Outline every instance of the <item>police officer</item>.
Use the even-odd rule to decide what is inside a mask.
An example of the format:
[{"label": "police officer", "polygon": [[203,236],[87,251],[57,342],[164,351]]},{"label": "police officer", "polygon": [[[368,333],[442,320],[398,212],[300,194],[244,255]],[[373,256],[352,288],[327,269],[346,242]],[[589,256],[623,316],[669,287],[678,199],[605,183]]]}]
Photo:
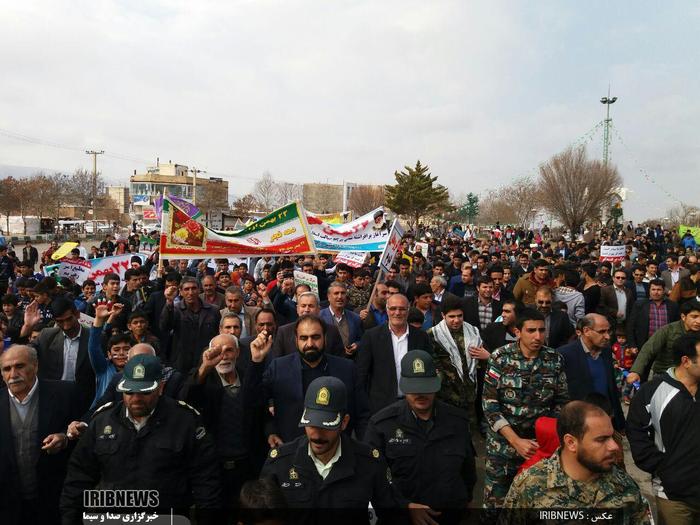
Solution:
[{"label": "police officer", "polygon": [[[370,501],[381,518],[388,510],[404,503],[397,500],[397,492],[390,482],[390,472],[384,459],[378,451],[343,434],[349,420],[347,413],[347,394],[343,380],[330,376],[323,376],[312,381],[307,390],[304,401],[304,409],[298,426],[304,427],[305,434],[271,451],[260,477],[270,476],[280,488],[288,505],[296,509],[305,509],[310,512],[293,516],[302,522],[329,522],[368,523],[368,505]],[[312,509],[330,509],[317,513],[338,511],[331,516],[324,514],[311,514]]]},{"label": "police officer", "polygon": [[437,374],[433,358],[424,350],[411,350],[401,359],[400,387],[406,397],[381,410],[371,418],[365,436],[366,442],[379,450],[386,457],[392,472],[393,483],[407,500],[430,506],[426,513],[439,523],[458,523],[472,498],[472,493],[476,478],[474,455],[469,429],[467,412],[435,399],[437,393],[441,388],[441,379]]},{"label": "police officer", "polygon": [[171,507],[178,514],[187,515],[192,504],[198,508],[198,520],[207,521],[220,505],[220,486],[219,467],[212,443],[204,427],[199,423],[198,412],[184,402],[161,396],[163,388],[161,363],[155,355],[139,354],[128,361],[117,389],[123,393],[123,401],[104,405],[98,409],[71,456],[61,499],[61,508],[64,524],[82,523],[83,491],[90,489],[129,489],[157,491],[157,501],[150,500],[148,511],[170,512]]},{"label": "police officer", "polygon": [[534,309],[526,308],[518,316],[515,326],[516,341],[494,351],[488,361],[484,383],[483,402],[484,414],[489,426],[486,438],[486,450],[484,502],[486,521],[492,520],[498,513],[494,510],[501,506],[519,466],[536,452],[538,445],[534,433],[535,420],[541,416],[557,416],[560,409],[569,399],[568,391],[562,356],[554,349],[544,346],[545,330],[544,316]]}]

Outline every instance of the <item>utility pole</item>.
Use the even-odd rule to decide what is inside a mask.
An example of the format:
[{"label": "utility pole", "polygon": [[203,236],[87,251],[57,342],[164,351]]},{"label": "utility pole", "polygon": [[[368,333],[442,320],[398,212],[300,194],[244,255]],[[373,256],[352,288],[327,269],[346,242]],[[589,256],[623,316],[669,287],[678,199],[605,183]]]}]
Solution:
[{"label": "utility pole", "polygon": [[610,128],[612,121],[610,117],[610,105],[616,102],[617,97],[610,97],[610,87],[608,88],[608,97],[602,97],[600,100],[601,103],[606,105],[606,118],[604,122],[604,135],[603,154],[603,158],[604,166],[608,167],[607,166],[609,158],[610,132]]},{"label": "utility pole", "polygon": [[91,150],[86,150],[86,154],[93,156],[93,162],[92,185],[92,208],[93,230],[93,236],[97,237],[96,212],[96,189],[97,167],[97,155],[104,154],[104,150],[97,151]]},{"label": "utility pole", "polygon": [[197,174],[200,173],[206,173],[206,171],[202,170],[198,170],[194,167],[188,170],[193,176],[193,192],[192,201],[196,206],[196,199],[197,179]]}]

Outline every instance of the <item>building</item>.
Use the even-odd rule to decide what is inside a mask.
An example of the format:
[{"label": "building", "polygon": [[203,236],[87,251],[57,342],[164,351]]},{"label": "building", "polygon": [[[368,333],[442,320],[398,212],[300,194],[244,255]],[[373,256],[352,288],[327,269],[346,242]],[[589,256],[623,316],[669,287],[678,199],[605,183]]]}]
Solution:
[{"label": "building", "polygon": [[121,186],[106,186],[106,192],[108,196],[117,206],[121,213],[128,213],[130,208],[131,203],[129,196],[129,188]]},{"label": "building", "polygon": [[150,206],[158,196],[166,194],[193,200],[195,182],[196,184],[196,204],[203,208],[229,208],[228,197],[228,182],[220,178],[198,176],[195,180],[187,165],[173,164],[171,160],[166,164],[161,164],[158,160],[156,166],[148,168],[145,174],[134,173],[130,178],[130,200],[132,205],[139,206]]},{"label": "building", "polygon": [[314,213],[335,213],[343,210],[343,191],[344,185],[340,185],[316,183],[304,183],[303,188],[302,201],[304,208]]}]

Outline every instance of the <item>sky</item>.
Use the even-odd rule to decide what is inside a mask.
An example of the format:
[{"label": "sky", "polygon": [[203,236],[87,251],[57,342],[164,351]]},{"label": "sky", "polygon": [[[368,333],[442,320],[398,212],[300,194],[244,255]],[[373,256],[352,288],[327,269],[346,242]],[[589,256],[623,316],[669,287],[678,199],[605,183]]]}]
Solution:
[{"label": "sky", "polygon": [[679,201],[700,204],[698,125],[700,121],[700,69],[698,65],[700,6],[695,2],[440,1],[386,0],[273,1],[269,0],[181,1],[170,0],[0,1],[0,176],[4,165],[68,171],[93,167],[85,149],[105,150],[98,167],[110,184],[126,184],[134,169],[141,173],[158,158],[196,167],[228,180],[232,196],[245,195],[265,171],[282,182],[393,183],[393,173],[420,160],[454,195],[485,192],[521,176],[536,175],[538,165],[570,145],[586,142],[590,157],[602,156],[604,105],[598,100],[610,90],[619,100],[610,107],[613,124],[611,155],[629,191],[624,207],[627,219],[662,217]]}]

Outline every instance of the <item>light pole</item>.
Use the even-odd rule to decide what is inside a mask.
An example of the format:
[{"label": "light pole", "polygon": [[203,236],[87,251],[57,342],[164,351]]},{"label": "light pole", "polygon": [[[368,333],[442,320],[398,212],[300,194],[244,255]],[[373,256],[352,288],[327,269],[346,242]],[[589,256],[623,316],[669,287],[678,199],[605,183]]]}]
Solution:
[{"label": "light pole", "polygon": [[93,156],[93,162],[92,185],[92,208],[93,230],[93,235],[96,239],[97,236],[96,215],[96,188],[97,166],[97,155],[105,154],[103,150],[100,151],[88,150],[85,153]]},{"label": "light pole", "polygon": [[609,130],[612,120],[610,117],[610,105],[617,101],[617,97],[610,97],[610,88],[608,88],[608,97],[602,97],[600,100],[601,103],[606,105],[606,118],[604,122],[604,134],[603,157],[604,166],[607,167],[609,155],[609,145],[610,141]]},{"label": "light pole", "polygon": [[205,173],[207,172],[203,170],[199,170],[194,167],[188,170],[190,171],[188,172],[192,173],[193,177],[193,190],[192,201],[196,206],[196,199],[197,179],[197,174],[201,173]]}]

